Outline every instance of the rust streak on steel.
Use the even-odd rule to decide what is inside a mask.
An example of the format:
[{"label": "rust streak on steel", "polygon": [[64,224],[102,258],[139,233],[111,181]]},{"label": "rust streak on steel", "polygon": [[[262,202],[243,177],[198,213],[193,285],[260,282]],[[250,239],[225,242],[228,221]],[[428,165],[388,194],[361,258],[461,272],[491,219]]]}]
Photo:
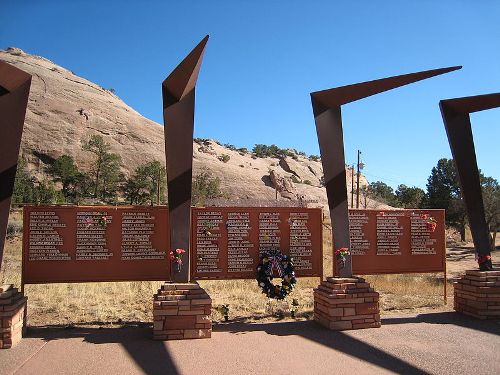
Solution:
[{"label": "rust streak on steel", "polygon": [[[334,242],[334,250],[345,247],[350,249],[348,207],[346,181],[345,163],[341,106],[348,103],[415,82],[459,69],[462,67],[450,67],[396,76],[334,88],[311,93],[311,98],[322,162],[332,227],[332,231]],[[337,270],[336,274],[342,277],[352,277],[352,267],[351,256],[348,256],[344,268]]]},{"label": "rust streak on steel", "polygon": [[[462,196],[465,204],[475,248],[478,255],[490,256],[489,235],[488,226],[486,222],[480,179],[475,150],[470,117],[470,113],[500,107],[500,93],[442,100],[439,103],[443,120],[457,171]],[[491,268],[491,260],[484,265],[479,267]]]},{"label": "rust streak on steel", "polygon": [[192,170],[195,97],[195,88],[208,38],[208,34],[171,73],[162,83],[164,126],[166,162],[167,170],[167,184],[170,226],[170,251],[179,248],[186,250],[183,259],[183,265],[180,271],[172,275],[174,281],[181,282],[186,282],[190,280],[189,265],[190,213],[191,203]]},{"label": "rust streak on steel", "polygon": [[31,75],[5,62],[0,61],[0,168],[0,269],[2,262],[4,245],[11,200],[16,172],[20,145],[24,122],[28,99],[31,82]]}]

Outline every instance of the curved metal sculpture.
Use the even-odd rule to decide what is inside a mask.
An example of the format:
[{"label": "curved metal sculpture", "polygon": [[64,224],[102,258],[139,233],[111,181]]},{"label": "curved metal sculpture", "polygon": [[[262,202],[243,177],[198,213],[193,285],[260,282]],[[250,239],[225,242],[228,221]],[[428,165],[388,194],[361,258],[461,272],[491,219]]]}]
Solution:
[{"label": "curved metal sculpture", "polygon": [[2,262],[4,245],[11,200],[17,168],[20,145],[28,99],[32,76],[29,74],[0,60],[0,150],[1,154],[0,159],[0,269]]},{"label": "curved metal sculpture", "polygon": [[188,282],[190,277],[189,254],[190,222],[192,176],[193,142],[195,99],[195,88],[205,49],[209,36],[207,35],[172,72],[162,83],[164,126],[166,162],[167,170],[167,183],[170,229],[170,251],[180,248],[186,250],[186,256],[180,271],[172,275],[174,281],[181,282]]},{"label": "curved metal sculpture", "polygon": [[492,270],[492,266],[488,226],[486,222],[480,180],[475,151],[470,118],[470,113],[500,107],[500,93],[442,100],[439,104],[449,143],[457,171],[462,196],[464,200],[474,244],[478,258],[479,266],[481,271]]},{"label": "curved metal sculpture", "polygon": [[[348,209],[343,134],[341,114],[341,106],[348,103],[428,78],[460,69],[462,66],[457,66],[402,75],[314,92],[310,94],[312,103],[319,143],[331,220],[334,243],[334,249],[345,248],[350,249]],[[348,255],[343,269],[337,269],[337,275],[343,277],[352,277],[351,255]]]}]

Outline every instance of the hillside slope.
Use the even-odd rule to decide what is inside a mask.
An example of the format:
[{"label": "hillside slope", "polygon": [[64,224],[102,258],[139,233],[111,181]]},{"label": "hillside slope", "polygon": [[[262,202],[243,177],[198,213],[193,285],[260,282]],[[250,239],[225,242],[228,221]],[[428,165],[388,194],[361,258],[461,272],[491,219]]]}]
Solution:
[{"label": "hillside slope", "polygon": [[[87,170],[91,162],[91,155],[81,150],[81,141],[93,134],[100,134],[111,147],[111,151],[120,155],[122,159],[122,171],[128,177],[138,165],[154,160],[165,162],[163,130],[161,125],[144,117],[111,92],[42,57],[30,55],[16,48],[0,51],[0,59],[5,61],[29,73],[33,76],[21,149],[22,156],[28,161],[28,167],[38,180],[47,179],[46,168],[51,161],[64,154],[71,155],[82,170]],[[220,178],[222,189],[230,199],[230,204],[247,205],[256,205],[275,200],[275,186],[277,186],[279,201],[290,204],[301,199],[316,202],[320,205],[326,205],[326,193],[320,182],[323,173],[321,163],[300,155],[282,158],[255,158],[249,153],[242,153],[227,148],[212,140],[204,140],[194,143],[194,174],[209,170]],[[377,202],[367,201],[368,207],[384,207]],[[219,159],[224,153],[229,159],[226,163]],[[348,168],[346,172],[349,181],[353,171]],[[366,179],[362,176],[360,186],[367,185]]]}]

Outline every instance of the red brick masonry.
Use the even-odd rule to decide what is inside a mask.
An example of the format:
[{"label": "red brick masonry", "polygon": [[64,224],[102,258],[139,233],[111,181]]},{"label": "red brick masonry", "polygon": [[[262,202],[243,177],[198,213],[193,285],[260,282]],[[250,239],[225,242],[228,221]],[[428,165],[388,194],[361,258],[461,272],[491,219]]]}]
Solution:
[{"label": "red brick masonry", "polygon": [[487,271],[467,270],[466,275],[454,283],[454,309],[458,312],[472,316],[481,319],[496,319],[500,318],[500,271]]},{"label": "red brick masonry", "polygon": [[27,298],[15,288],[11,285],[4,285],[0,287],[0,349],[5,349],[13,347],[22,339],[24,310],[26,306]]},{"label": "red brick masonry", "polygon": [[161,340],[207,338],[211,337],[211,316],[212,301],[207,293],[196,283],[165,283],[154,297],[153,315],[154,319],[153,335],[154,339]]},{"label": "red brick masonry", "polygon": [[314,290],[314,319],[324,326],[332,330],[342,330],[368,328],[376,328],[381,327],[379,305],[379,293],[374,291],[364,279],[358,277],[348,278],[338,278],[330,277]]}]

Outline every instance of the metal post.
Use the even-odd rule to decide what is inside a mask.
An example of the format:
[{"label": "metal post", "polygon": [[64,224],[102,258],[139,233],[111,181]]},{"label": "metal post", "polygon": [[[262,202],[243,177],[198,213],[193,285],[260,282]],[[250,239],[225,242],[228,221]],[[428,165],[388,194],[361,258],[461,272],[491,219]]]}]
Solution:
[{"label": "metal post", "polygon": [[[345,165],[343,134],[341,114],[341,106],[348,103],[386,91],[425,79],[456,70],[462,67],[450,67],[448,68],[438,69],[397,76],[314,92],[310,94],[320,150],[332,226],[332,232],[334,243],[334,249],[345,247],[350,249],[348,203],[347,187]],[[348,255],[344,265],[336,274],[342,277],[352,277],[351,255]]]},{"label": "metal post", "polygon": [[354,208],[354,164],[352,165],[351,176],[351,208]]},{"label": "metal post", "polygon": [[4,246],[9,213],[17,167],[19,152],[32,76],[25,72],[5,62],[0,61],[0,151],[1,155],[0,160],[0,270],[2,265]]},{"label": "metal post", "polygon": [[356,192],[356,208],[359,209],[360,191],[360,156],[361,152],[359,149],[357,152],[357,180],[356,185],[357,183]]},{"label": "metal post", "polygon": [[190,241],[192,172],[195,99],[195,88],[208,36],[206,36],[174,70],[164,81],[162,85],[165,144],[167,175],[168,203],[170,230],[170,248],[173,252],[177,247],[186,251],[182,269],[172,275],[173,281],[178,282],[186,282],[190,280],[190,251],[189,247]]},{"label": "metal post", "polygon": [[446,263],[445,261],[444,272],[444,305],[447,305],[447,276]]},{"label": "metal post", "polygon": [[470,113],[500,107],[500,93],[491,94],[443,100],[439,101],[441,112],[458,177],[462,197],[464,201],[476,252],[479,257],[480,271],[492,270],[489,229],[485,217],[485,212],[479,174],[470,119]]}]

